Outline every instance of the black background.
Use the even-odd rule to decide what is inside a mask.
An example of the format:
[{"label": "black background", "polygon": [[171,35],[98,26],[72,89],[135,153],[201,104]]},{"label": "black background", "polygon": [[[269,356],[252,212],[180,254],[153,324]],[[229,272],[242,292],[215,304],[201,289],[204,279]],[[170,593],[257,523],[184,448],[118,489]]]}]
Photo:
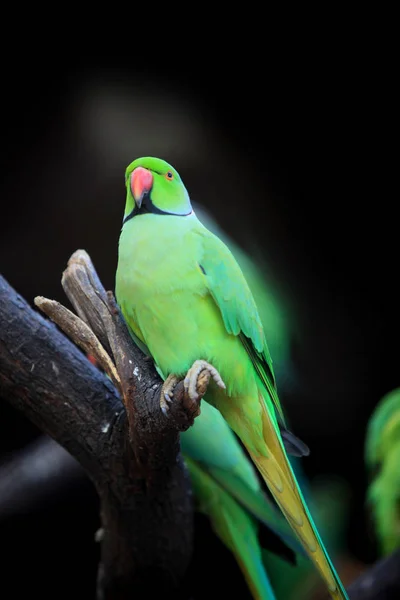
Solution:
[{"label": "black background", "polygon": [[[301,334],[295,341],[292,358],[301,377],[302,390],[297,402],[290,398],[287,408],[297,434],[307,442],[313,452],[304,462],[306,475],[336,474],[350,485],[350,516],[346,540],[349,552],[366,564],[375,558],[374,542],[368,532],[364,505],[366,480],[363,459],[364,430],[373,406],[383,394],[398,385],[398,249],[396,196],[385,187],[390,173],[390,93],[384,76],[366,59],[333,56],[312,64],[280,64],[273,77],[268,62],[233,62],[229,71],[213,60],[190,67],[182,61],[171,65],[127,60],[105,66],[81,58],[76,66],[35,62],[3,77],[0,243],[1,273],[30,302],[39,294],[65,302],[60,283],[61,273],[71,253],[82,246],[89,252],[106,287],[113,289],[117,247],[124,202],[124,167],[137,156],[160,153],[178,169],[193,199],[203,204],[236,241],[248,248],[250,239],[261,249],[277,280],[296,309]],[[98,524],[96,495],[88,482],[35,513],[0,523],[2,581],[9,581],[17,593],[40,592],[43,598],[53,596],[55,580],[62,579],[65,598],[78,590],[93,598],[98,550],[92,539]],[[116,115],[143,110],[119,150],[108,169],[107,122],[95,100],[108,90]],[[0,451],[4,459],[38,435],[37,429],[2,401],[0,405]],[[221,560],[230,566],[230,580],[240,591],[241,581],[229,556],[223,552],[202,520],[198,532],[198,563],[218,577]],[[154,113],[159,114],[157,132],[147,139],[145,134]],[[183,137],[175,133],[176,123],[183,123]],[[148,98],[155,100],[155,106],[146,112]],[[91,98],[91,109],[85,109],[85,99]],[[93,128],[101,137],[90,137]]]}]

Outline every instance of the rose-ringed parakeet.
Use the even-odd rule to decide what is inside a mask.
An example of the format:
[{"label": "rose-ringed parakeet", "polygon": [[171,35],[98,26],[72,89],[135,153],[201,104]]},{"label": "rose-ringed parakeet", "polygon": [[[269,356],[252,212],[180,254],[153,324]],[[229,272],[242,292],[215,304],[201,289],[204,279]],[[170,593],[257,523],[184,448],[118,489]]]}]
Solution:
[{"label": "rose-ringed parakeet", "polygon": [[[193,211],[188,193],[177,171],[165,161],[150,156],[133,161],[126,170],[126,203],[120,240],[116,284],[116,297],[126,320],[137,342],[147,347],[165,381],[161,407],[166,414],[177,381],[185,377],[185,387],[195,401],[197,376],[206,368],[212,376],[205,399],[218,409],[243,443],[277,503],[326,583],[332,598],[344,599],[348,597],[317,532],[289,462],[284,445],[285,438],[288,447],[293,446],[291,435],[285,427],[285,420],[278,396],[271,359],[256,304],[241,270],[227,246],[201,224]],[[300,451],[294,438],[294,452]]]},{"label": "rose-ringed parakeet", "polygon": [[368,425],[365,446],[365,459],[371,482],[368,489],[367,500],[371,509],[380,551],[384,555],[388,554],[400,547],[400,410],[400,388],[396,388],[383,396],[372,413]]}]

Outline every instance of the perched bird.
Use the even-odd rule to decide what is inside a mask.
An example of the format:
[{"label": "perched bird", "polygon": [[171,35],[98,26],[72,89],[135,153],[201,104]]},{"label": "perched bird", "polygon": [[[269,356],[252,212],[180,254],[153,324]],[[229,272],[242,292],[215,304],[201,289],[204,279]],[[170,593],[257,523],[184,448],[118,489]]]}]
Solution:
[{"label": "perched bird", "polygon": [[[288,588],[295,572],[303,573],[306,557],[283,516],[263,492],[257,474],[234,434],[218,410],[205,402],[200,413],[191,428],[181,434],[181,449],[191,480],[196,510],[207,517],[214,532],[225,546],[234,556],[252,595],[255,600],[275,600],[274,588],[279,586],[276,580],[271,588],[269,563],[275,558],[280,562],[271,564],[275,572],[279,567]],[[293,381],[293,368],[290,363],[289,350],[292,331],[283,302],[261,268],[239,247],[227,235],[205,211],[202,207],[196,206],[196,211],[207,224],[208,228],[229,244],[247,279],[258,305],[261,319],[270,339],[277,362],[281,367],[280,373],[286,385],[287,380]]]},{"label": "perched bird", "polygon": [[400,470],[399,466],[400,458],[400,388],[396,388],[382,397],[371,415],[367,429],[365,445],[365,460],[368,472],[371,479],[367,494],[367,500],[371,510],[377,538],[381,554],[386,555],[400,547]]},{"label": "perched bird", "polygon": [[126,170],[126,203],[120,240],[116,281],[116,297],[133,336],[141,347],[147,348],[165,381],[160,408],[167,414],[175,386],[183,377],[185,388],[194,402],[197,398],[196,381],[202,370],[208,370],[211,378],[205,399],[218,410],[243,443],[281,510],[326,583],[333,599],[348,599],[346,592],[323,545],[300,490],[287,456],[287,451],[300,456],[308,452],[307,447],[287,429],[277,392],[272,363],[260,317],[252,294],[240,268],[227,246],[198,220],[192,208],[189,195],[177,171],[165,161],[150,156],[133,161]]}]

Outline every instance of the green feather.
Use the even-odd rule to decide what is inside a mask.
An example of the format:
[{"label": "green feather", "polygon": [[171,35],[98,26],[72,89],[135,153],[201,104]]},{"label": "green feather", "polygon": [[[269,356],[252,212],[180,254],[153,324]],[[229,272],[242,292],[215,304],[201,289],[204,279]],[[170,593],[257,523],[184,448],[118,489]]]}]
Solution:
[{"label": "green feather", "polygon": [[207,403],[203,403],[201,413],[196,419],[193,426],[181,434],[181,447],[184,458],[194,462],[205,471],[228,493],[234,498],[256,519],[265,525],[277,535],[296,553],[302,554],[303,550],[294,537],[292,531],[275,506],[263,492],[257,475],[254,468],[237,440],[235,435],[221,415],[219,411]]},{"label": "green feather", "polygon": [[225,545],[234,555],[242,571],[255,600],[275,600],[275,596],[264,568],[262,554],[257,535],[257,527],[255,521],[241,506],[235,499],[220,486],[216,482],[206,471],[202,470],[196,462],[186,457],[186,462],[188,466],[194,493],[197,501],[197,508],[209,518],[215,532]]},{"label": "green feather", "polygon": [[277,369],[287,380],[287,364],[290,360],[290,351],[293,338],[298,335],[298,327],[295,312],[289,298],[283,294],[265,262],[261,256],[254,257],[237,244],[215,220],[202,205],[194,203],[194,209],[197,216],[204,226],[227,245],[238,263],[245,277],[256,303],[271,354],[274,358],[273,364],[276,376]]},{"label": "green feather", "polygon": [[371,415],[368,425],[365,443],[365,458],[367,469],[371,479],[367,494],[367,500],[371,509],[377,537],[381,553],[385,555],[400,547],[400,405],[400,387],[384,395]]},{"label": "green feather", "polygon": [[240,337],[248,353],[254,367],[261,380],[267,388],[281,421],[285,422],[282,408],[276,392],[276,385],[271,358],[268,348],[263,327],[255,301],[245,278],[233,255],[224,243],[207,229],[203,228],[198,230],[202,237],[202,251],[201,264],[205,272],[206,285],[220,310],[227,332]]}]

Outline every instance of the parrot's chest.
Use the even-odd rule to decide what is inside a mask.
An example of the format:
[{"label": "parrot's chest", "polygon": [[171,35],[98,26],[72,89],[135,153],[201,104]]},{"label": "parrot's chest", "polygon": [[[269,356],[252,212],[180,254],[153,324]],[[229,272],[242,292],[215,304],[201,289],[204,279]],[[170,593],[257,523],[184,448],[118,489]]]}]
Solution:
[{"label": "parrot's chest", "polygon": [[[151,215],[144,215],[132,220],[132,228],[122,231],[119,252],[119,270],[131,292],[133,303],[143,302],[147,304],[161,295],[168,295],[183,289],[190,289],[194,287],[203,285],[199,276],[199,268],[196,258],[200,252],[200,237],[193,234],[186,217],[174,217]],[[172,224],[163,222],[167,219],[172,220]]]},{"label": "parrot's chest", "polygon": [[122,231],[119,247],[119,259],[117,275],[117,295],[124,303],[129,302],[129,310],[137,322],[145,327],[156,326],[161,334],[165,328],[170,328],[177,313],[181,314],[180,319],[190,319],[192,301],[189,299],[204,297],[207,292],[204,276],[199,265],[199,256],[201,256],[201,237],[193,232],[193,224],[188,217],[179,217],[151,215],[144,215],[135,218]]},{"label": "parrot's chest", "polygon": [[[223,379],[227,379],[233,363],[238,373],[245,351],[237,337],[227,333],[219,308],[210,294],[205,273],[201,266],[203,255],[202,238],[184,218],[149,215],[133,218],[131,228],[124,227],[120,239],[116,289],[117,299],[132,330],[146,345],[157,364],[165,375],[171,373],[184,374],[197,359],[203,359],[215,365]],[[165,219],[172,219],[170,228],[165,226]]]}]

